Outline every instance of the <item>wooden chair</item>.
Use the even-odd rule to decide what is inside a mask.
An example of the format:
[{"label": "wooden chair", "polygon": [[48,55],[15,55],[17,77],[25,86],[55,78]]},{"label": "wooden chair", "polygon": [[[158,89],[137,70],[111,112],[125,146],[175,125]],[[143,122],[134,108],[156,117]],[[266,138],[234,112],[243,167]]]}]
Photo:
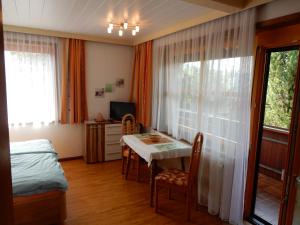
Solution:
[{"label": "wooden chair", "polygon": [[200,160],[203,141],[203,134],[198,132],[195,138],[192,149],[192,153],[190,161],[189,171],[187,172],[182,170],[174,169],[165,170],[157,175],[155,178],[155,212],[158,212],[158,194],[160,188],[168,188],[169,192],[169,197],[170,199],[170,194],[173,189],[184,193],[186,197],[186,207],[185,212],[187,221],[190,221],[190,217],[191,205],[193,201],[197,208],[197,191],[198,173]]},{"label": "wooden chair", "polygon": [[[125,179],[127,179],[130,167],[131,161],[132,160],[137,163],[137,173],[136,177],[137,181],[139,181],[140,171],[140,163],[142,159],[133,150],[127,146],[123,146],[122,149],[122,174],[126,173],[125,174]],[[124,135],[128,135],[132,134],[139,133],[139,124],[137,124],[133,115],[131,114],[127,114],[123,116],[122,121],[122,134]],[[125,166],[126,163],[126,168]]]}]

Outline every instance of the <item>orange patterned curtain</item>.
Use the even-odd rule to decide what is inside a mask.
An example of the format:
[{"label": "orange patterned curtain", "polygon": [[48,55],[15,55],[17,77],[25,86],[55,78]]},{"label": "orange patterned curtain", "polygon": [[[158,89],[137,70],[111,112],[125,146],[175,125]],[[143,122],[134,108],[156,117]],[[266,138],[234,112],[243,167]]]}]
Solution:
[{"label": "orange patterned curtain", "polygon": [[85,70],[85,45],[84,41],[75,39],[70,39],[65,41],[63,45],[64,53],[62,67],[62,81],[61,100],[62,104],[61,111],[61,123],[68,123],[72,124],[81,123],[88,118],[87,106],[86,93]]},{"label": "orange patterned curtain", "polygon": [[144,126],[149,128],[151,125],[151,116],[152,94],[152,40],[144,43],[140,44],[135,47],[134,65],[133,72],[132,87],[130,100],[136,103],[136,120]]}]

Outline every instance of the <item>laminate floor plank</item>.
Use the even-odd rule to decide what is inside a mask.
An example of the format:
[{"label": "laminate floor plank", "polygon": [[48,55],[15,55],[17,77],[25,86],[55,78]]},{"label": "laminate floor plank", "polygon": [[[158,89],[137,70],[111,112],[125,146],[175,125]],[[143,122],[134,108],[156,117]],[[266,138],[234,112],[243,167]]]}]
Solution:
[{"label": "laminate floor plank", "polygon": [[183,196],[175,193],[173,194],[174,200],[168,200],[166,192],[163,192],[159,199],[160,214],[156,214],[153,209],[149,205],[149,186],[147,182],[136,182],[134,176],[129,180],[124,180],[121,174],[121,161],[116,161],[94,164],[87,164],[82,160],[62,161],[62,165],[69,184],[69,188],[67,192],[67,219],[64,225],[118,225],[122,224],[127,225],[177,225],[181,224],[218,225],[225,224],[217,217],[209,215],[206,208],[200,208],[200,210],[192,212],[192,222],[186,223],[184,219],[184,200]]}]

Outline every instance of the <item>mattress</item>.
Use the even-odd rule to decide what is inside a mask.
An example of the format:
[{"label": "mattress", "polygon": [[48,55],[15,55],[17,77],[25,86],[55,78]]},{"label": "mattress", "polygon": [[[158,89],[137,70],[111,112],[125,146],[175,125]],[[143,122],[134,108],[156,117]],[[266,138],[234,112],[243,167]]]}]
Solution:
[{"label": "mattress", "polygon": [[49,191],[58,190],[66,191],[68,186],[67,181],[64,175],[64,172],[58,160],[57,154],[54,149],[50,141],[45,139],[40,139],[36,140],[32,140],[23,142],[11,142],[10,145],[11,160],[12,176],[13,192],[14,196],[24,196],[36,194],[44,193]]}]

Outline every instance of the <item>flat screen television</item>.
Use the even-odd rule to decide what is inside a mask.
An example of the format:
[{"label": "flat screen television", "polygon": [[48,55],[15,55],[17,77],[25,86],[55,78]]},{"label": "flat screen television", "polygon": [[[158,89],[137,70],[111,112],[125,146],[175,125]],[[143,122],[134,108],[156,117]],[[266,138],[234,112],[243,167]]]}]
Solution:
[{"label": "flat screen television", "polygon": [[129,114],[133,114],[135,117],[135,104],[133,103],[127,102],[123,102],[111,101],[110,104],[110,119],[114,120],[121,121],[123,116],[129,113]]}]

